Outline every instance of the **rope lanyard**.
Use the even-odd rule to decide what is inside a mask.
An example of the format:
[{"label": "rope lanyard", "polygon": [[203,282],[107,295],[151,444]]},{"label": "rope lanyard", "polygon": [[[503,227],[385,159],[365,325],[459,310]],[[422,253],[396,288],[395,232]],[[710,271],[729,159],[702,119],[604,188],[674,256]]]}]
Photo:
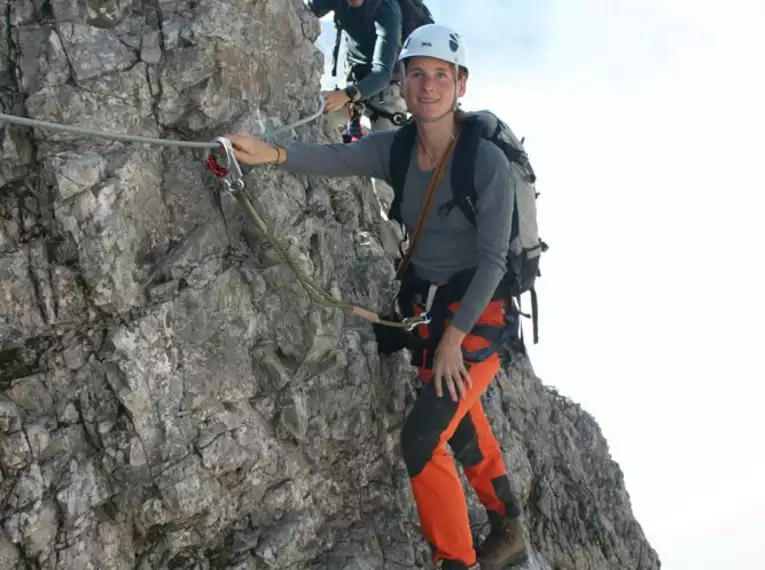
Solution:
[{"label": "rope lanyard", "polygon": [[257,227],[271,244],[282,259],[293,271],[312,302],[316,304],[341,310],[348,314],[352,314],[362,318],[372,323],[395,328],[401,328],[411,331],[418,325],[430,323],[430,318],[426,312],[417,316],[405,318],[401,321],[395,321],[383,319],[373,311],[335,298],[313,282],[289,255],[286,248],[274,233],[267,225],[248,197],[241,170],[230,141],[222,136],[216,139],[224,148],[227,162],[225,166],[220,165],[212,153],[209,153],[205,160],[207,166],[215,176],[221,180],[226,190],[238,200]]},{"label": "rope lanyard", "polygon": [[[269,241],[282,259],[293,271],[313,303],[342,310],[347,313],[355,315],[375,324],[405,329],[410,331],[420,324],[427,324],[431,321],[426,313],[399,321],[384,320],[372,311],[335,298],[315,284],[300,268],[288,253],[285,247],[267,225],[249,199],[243,180],[243,175],[229,140],[223,137],[217,137],[214,141],[198,142],[156,138],[115,133],[82,127],[77,127],[0,113],[0,122],[73,133],[91,137],[98,137],[133,143],[171,146],[208,150],[205,163],[217,178],[221,179],[227,191],[237,199],[255,224]],[[320,97],[318,110],[308,116],[258,136],[263,140],[270,140],[278,135],[315,120],[323,114],[325,103],[324,97]],[[225,151],[227,162],[225,167],[220,165],[210,151],[221,148]]]}]

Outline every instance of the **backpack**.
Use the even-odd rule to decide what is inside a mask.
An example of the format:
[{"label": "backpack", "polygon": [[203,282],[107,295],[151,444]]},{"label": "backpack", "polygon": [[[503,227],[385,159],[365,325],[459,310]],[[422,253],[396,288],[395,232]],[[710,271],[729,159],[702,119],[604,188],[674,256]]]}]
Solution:
[{"label": "backpack", "polygon": [[[402,33],[399,51],[406,39],[414,30],[423,25],[436,22],[429,10],[422,0],[397,0],[402,13]],[[332,67],[331,76],[336,78],[337,63],[343,26],[339,16],[340,10],[334,10],[334,20],[336,31],[336,35],[332,58]],[[373,15],[382,0],[368,0],[366,4],[373,7],[365,12],[366,17],[371,21]],[[399,68],[400,62],[397,61],[394,67]],[[346,0],[340,0],[342,3]]]},{"label": "backpack", "polygon": [[[511,231],[507,256],[507,271],[497,291],[512,307],[512,299],[517,300],[520,312],[520,296],[527,291],[531,293],[534,344],[538,343],[538,307],[535,286],[536,278],[541,275],[539,265],[541,253],[547,251],[548,245],[539,238],[538,231],[536,201],[539,194],[535,191],[536,176],[523,146],[523,140],[519,141],[508,126],[490,111],[463,113],[460,137],[455,148],[451,174],[451,180],[454,196],[445,206],[449,210],[458,206],[470,223],[476,227],[476,208],[478,197],[474,186],[475,158],[480,139],[489,140],[503,151],[516,175],[516,188]],[[411,122],[397,130],[391,149],[389,166],[394,197],[388,216],[403,225],[400,208],[404,184],[415,143],[416,125]]]}]

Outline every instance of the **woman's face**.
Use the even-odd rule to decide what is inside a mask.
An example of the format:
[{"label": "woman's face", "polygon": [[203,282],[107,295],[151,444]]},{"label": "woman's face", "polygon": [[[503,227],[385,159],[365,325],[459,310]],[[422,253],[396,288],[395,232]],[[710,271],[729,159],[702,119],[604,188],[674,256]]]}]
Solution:
[{"label": "woman's face", "polygon": [[466,78],[461,73],[455,88],[455,66],[437,58],[418,56],[407,60],[406,73],[404,80],[404,95],[410,112],[415,116],[426,120],[430,118],[438,118],[453,108],[455,96],[460,97],[464,95],[466,87]]}]

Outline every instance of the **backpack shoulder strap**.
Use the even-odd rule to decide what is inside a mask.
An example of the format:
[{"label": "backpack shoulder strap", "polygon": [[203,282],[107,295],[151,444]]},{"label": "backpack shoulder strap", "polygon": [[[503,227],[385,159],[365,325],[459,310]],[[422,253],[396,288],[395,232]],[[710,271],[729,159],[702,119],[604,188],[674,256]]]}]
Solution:
[{"label": "backpack shoulder strap", "polygon": [[416,125],[412,121],[397,129],[393,139],[390,150],[389,167],[392,188],[394,192],[394,196],[389,213],[389,218],[397,221],[403,225],[400,209],[404,186],[411,160],[412,150],[415,144],[416,130]]},{"label": "backpack shoulder strap", "polygon": [[342,23],[339,16],[337,15],[337,11],[335,11],[334,16],[334,23],[336,31],[335,41],[333,47],[332,56],[331,77],[337,77],[337,67],[341,42],[342,32]]},{"label": "backpack shoulder strap", "polygon": [[470,222],[476,226],[476,206],[478,198],[475,186],[475,165],[478,149],[481,139],[485,139],[498,147],[505,155],[510,162],[518,162],[523,164],[524,154],[506,139],[503,130],[507,127],[492,112],[474,112],[465,114],[460,124],[462,132],[457,148],[451,174],[452,186],[454,197],[453,201],[447,204],[448,207],[458,206]]},{"label": "backpack shoulder strap", "polygon": [[455,206],[459,207],[472,226],[476,226],[477,222],[476,218],[477,212],[475,208],[477,201],[477,194],[474,181],[476,155],[481,136],[481,126],[475,115],[468,114],[460,121],[460,136],[455,149],[451,173],[451,183],[453,195],[453,200],[444,205],[449,209]]},{"label": "backpack shoulder strap", "polygon": [[341,44],[342,32],[344,28],[344,24],[342,11],[344,7],[342,2],[335,1],[332,8],[333,14],[333,20],[336,32],[332,55],[331,77],[337,77],[337,68],[340,48]]}]

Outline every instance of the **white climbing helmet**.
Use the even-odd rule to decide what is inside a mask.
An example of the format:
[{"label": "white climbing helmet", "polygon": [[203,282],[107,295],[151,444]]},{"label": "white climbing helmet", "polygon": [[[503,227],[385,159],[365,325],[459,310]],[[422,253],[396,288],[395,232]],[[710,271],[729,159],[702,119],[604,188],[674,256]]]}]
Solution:
[{"label": "white climbing helmet", "polygon": [[467,61],[464,42],[460,35],[450,28],[441,24],[427,24],[417,28],[406,38],[398,60],[403,60],[417,56],[424,56],[437,58],[467,69]]}]

